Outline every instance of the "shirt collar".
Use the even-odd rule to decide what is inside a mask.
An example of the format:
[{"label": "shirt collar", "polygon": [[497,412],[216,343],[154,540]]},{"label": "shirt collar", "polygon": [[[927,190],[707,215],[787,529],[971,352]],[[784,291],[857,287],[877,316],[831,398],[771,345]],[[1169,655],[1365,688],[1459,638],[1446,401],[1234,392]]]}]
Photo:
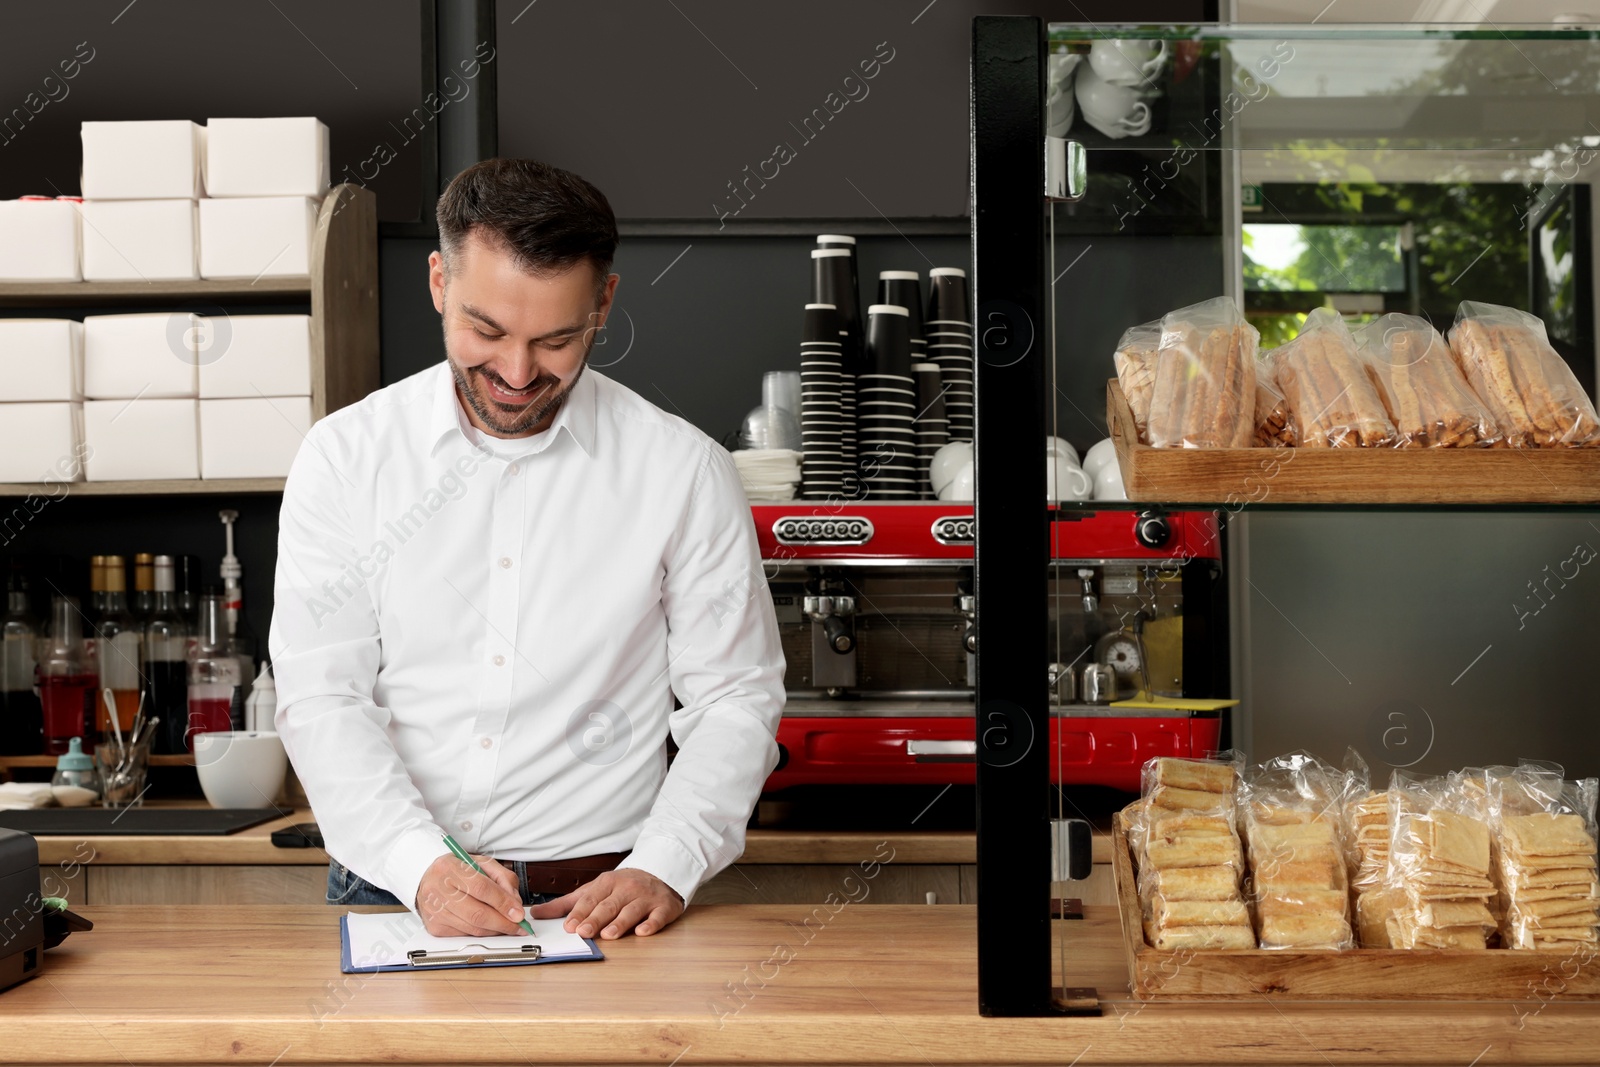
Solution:
[{"label": "shirt collar", "polygon": [[[542,451],[563,430],[592,458],[595,453],[596,418],[596,395],[595,372],[586,368],[542,439],[547,443],[534,451]],[[463,441],[469,441],[467,432],[471,424],[456,392],[455,376],[446,359],[440,366],[429,419],[429,433],[430,455],[435,454],[439,446],[452,432],[460,436]]]}]

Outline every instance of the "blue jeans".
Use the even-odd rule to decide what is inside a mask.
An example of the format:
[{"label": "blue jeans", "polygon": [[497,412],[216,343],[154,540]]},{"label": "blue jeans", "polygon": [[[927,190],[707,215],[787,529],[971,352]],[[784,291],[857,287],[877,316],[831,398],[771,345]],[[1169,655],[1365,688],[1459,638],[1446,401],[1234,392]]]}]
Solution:
[{"label": "blue jeans", "polygon": [[[393,894],[365,880],[335,860],[330,862],[326,893],[326,903],[337,905],[375,905],[406,906]],[[502,861],[503,865],[509,867],[517,877],[521,890],[522,904],[531,906],[555,899],[555,895],[528,891],[525,861]]]}]

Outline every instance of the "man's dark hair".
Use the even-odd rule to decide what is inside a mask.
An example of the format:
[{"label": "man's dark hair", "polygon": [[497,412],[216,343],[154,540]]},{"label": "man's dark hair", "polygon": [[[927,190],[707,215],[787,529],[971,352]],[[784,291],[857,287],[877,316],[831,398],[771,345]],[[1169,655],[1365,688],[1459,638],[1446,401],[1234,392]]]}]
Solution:
[{"label": "man's dark hair", "polygon": [[533,275],[563,271],[586,259],[594,265],[602,292],[610,270],[618,238],[614,214],[603,192],[575,173],[532,160],[496,158],[479,162],[457,174],[438,200],[436,212],[442,252],[447,272],[470,232],[479,230],[480,236],[510,252],[519,267]]}]

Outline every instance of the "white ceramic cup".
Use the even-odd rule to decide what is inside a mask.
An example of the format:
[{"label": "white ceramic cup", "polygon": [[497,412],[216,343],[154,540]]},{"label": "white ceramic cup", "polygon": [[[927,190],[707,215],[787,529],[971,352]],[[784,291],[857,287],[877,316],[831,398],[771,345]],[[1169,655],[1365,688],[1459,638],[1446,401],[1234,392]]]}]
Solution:
[{"label": "white ceramic cup", "polygon": [[278,733],[259,731],[198,733],[193,736],[195,763],[203,793],[214,808],[264,808],[274,806],[283,787],[288,763],[283,743]]},{"label": "white ceramic cup", "polygon": [[1097,40],[1090,46],[1089,67],[1108,84],[1155,90],[1155,80],[1168,56],[1168,44],[1165,40],[1157,41],[1135,39]]},{"label": "white ceramic cup", "polygon": [[1052,436],[1047,437],[1046,448],[1047,456],[1061,456],[1066,458],[1074,465],[1081,466],[1077,451],[1069,442],[1059,437]]},{"label": "white ceramic cup", "polygon": [[1080,54],[1052,54],[1049,58],[1049,69],[1046,101],[1047,135],[1057,137],[1066,136],[1076,116],[1076,102],[1073,89],[1074,73],[1084,57]]},{"label": "white ceramic cup", "polygon": [[939,499],[951,502],[965,502],[974,500],[974,466],[969,462],[960,468],[953,479],[937,494]]},{"label": "white ceramic cup", "polygon": [[1081,463],[1084,470],[1092,479],[1097,477],[1101,469],[1109,463],[1113,465],[1116,461],[1115,447],[1112,440],[1108,437],[1099,441],[1086,452]]},{"label": "white ceramic cup", "polygon": [[930,484],[936,495],[943,499],[942,491],[954,480],[964,466],[971,468],[973,460],[973,444],[968,441],[949,442],[936,451],[930,461]]},{"label": "white ceramic cup", "polygon": [[1119,464],[1112,462],[1103,466],[1095,477],[1093,498],[1097,500],[1119,500],[1124,501],[1128,499],[1125,489]]},{"label": "white ceramic cup", "polygon": [[1110,84],[1098,75],[1091,66],[1079,68],[1075,80],[1075,92],[1077,101],[1086,121],[1107,136],[1116,139],[1143,134],[1149,130],[1151,122],[1150,108],[1133,88]]},{"label": "white ceramic cup", "polygon": [[1094,480],[1075,462],[1061,455],[1047,455],[1047,501],[1085,500],[1090,497],[1094,488]]}]

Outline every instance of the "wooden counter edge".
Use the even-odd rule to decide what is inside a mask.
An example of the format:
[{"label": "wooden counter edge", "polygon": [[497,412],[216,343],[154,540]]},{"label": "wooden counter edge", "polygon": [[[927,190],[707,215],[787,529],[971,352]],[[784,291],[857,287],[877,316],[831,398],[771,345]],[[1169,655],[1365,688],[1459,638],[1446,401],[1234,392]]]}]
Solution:
[{"label": "wooden counter edge", "polygon": [[[260,865],[317,866],[329,863],[328,853],[316,848],[279,848],[270,843],[272,831],[315,819],[309,810],[297,809],[292,814],[228,835],[172,835],[130,836],[100,835],[55,835],[38,837],[41,865],[85,864],[141,866],[180,865]],[[969,865],[976,864],[976,836],[969,831],[833,831],[751,829],[739,864],[854,864],[873,858],[881,841],[893,849],[897,864]],[[1108,838],[1097,831],[1093,843],[1094,863],[1112,862]]]},{"label": "wooden counter edge", "polygon": [[[1591,1063],[1600,1004],[1550,1004],[1543,1012],[1518,1013],[1512,1004],[1358,1003],[1139,1004],[1116,996],[1100,1017],[986,1018],[978,1015],[972,966],[975,908],[887,906],[868,915],[852,911],[796,955],[798,971],[778,980],[778,1000],[757,996],[731,1019],[704,1011],[696,997],[676,998],[672,1010],[600,1006],[581,989],[552,988],[542,1009],[521,999],[518,983],[463,977],[477,1010],[462,1011],[459,991],[433,997],[421,986],[409,1015],[401,999],[363,1008],[363,978],[349,978],[352,995],[333,999],[328,1026],[298,996],[330,997],[327,958],[295,952],[282,977],[299,988],[283,996],[254,986],[236,969],[262,963],[258,946],[181,971],[158,979],[151,991],[130,993],[125,979],[147,973],[137,942],[188,930],[213,948],[226,921],[211,909],[85,908],[114,951],[97,974],[46,971],[8,1018],[0,1063],[58,1063],[63,1022],[78,1023],[71,1062],[133,1063],[529,1062],[534,1049],[541,1064],[671,1063],[689,1051],[701,1064],[1060,1064],[1068,1062],[1136,1063]],[[682,921],[710,920],[673,986],[715,989],[746,957],[715,950],[763,946],[767,927],[792,909],[772,906],[711,906]],[[625,988],[655,989],[638,942],[621,942],[607,965]],[[305,943],[303,915],[332,923],[338,909],[275,907],[262,910],[259,930],[298,928]],[[202,976],[213,976],[220,1002],[199,1004],[162,994]],[[909,959],[897,947],[930,927],[938,959]],[[608,971],[598,968],[570,976],[591,995]],[[847,965],[854,969],[848,984],[817,980]],[[1095,909],[1091,920],[1114,924],[1106,909]],[[109,1009],[97,988],[125,1008]],[[1103,951],[1115,954],[1109,930]],[[281,1000],[264,1009],[260,996]]]}]

